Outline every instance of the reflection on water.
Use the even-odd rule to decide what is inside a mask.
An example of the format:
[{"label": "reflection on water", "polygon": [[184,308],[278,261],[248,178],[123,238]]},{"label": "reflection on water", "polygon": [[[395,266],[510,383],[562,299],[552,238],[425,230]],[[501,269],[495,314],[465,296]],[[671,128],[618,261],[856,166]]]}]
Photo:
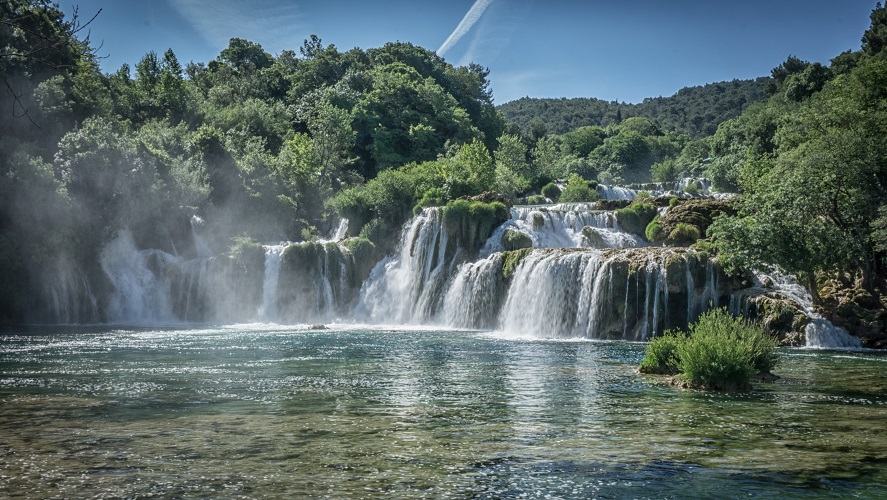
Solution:
[{"label": "reflection on water", "polygon": [[386,496],[423,497],[689,497],[693,496],[876,497],[887,488],[887,358],[876,353],[784,351],[777,384],[759,384],[756,392],[732,395],[678,390],[634,371],[643,353],[643,344],[514,340],[476,332],[333,329],[325,332],[252,327],[193,330],[44,329],[4,333],[0,338],[0,490],[25,497],[117,496],[214,497]]}]

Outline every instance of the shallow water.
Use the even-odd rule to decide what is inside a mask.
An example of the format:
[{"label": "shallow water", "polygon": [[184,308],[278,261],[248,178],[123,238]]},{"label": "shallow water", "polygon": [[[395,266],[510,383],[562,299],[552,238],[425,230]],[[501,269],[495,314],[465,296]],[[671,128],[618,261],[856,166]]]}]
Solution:
[{"label": "shallow water", "polygon": [[0,492],[9,497],[313,497],[556,498],[771,497],[881,497],[887,491],[887,358],[882,353],[784,350],[776,384],[757,383],[754,392],[733,395],[677,389],[635,372],[645,346],[622,342],[552,341],[505,338],[481,332],[339,327],[324,331],[254,325],[182,329],[40,328],[0,332]]}]

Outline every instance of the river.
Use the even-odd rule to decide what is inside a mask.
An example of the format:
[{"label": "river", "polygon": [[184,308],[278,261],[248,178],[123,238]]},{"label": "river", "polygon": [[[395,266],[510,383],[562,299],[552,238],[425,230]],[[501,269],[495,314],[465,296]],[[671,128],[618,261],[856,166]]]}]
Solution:
[{"label": "river", "polygon": [[334,324],[327,330],[256,324],[196,328],[34,327],[0,332],[0,486],[4,496],[35,498],[107,497],[272,498],[328,497],[479,498],[848,497],[877,498],[887,492],[887,356],[878,352],[783,349],[776,383],[756,383],[753,392],[731,394],[681,390],[664,384],[661,378],[636,374],[645,344],[618,341],[527,339],[489,332]]}]

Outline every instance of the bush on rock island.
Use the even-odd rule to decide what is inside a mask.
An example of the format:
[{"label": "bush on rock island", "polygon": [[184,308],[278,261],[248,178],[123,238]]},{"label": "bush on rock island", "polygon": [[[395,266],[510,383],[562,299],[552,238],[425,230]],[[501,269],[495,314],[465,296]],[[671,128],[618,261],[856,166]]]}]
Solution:
[{"label": "bush on rock island", "polygon": [[748,390],[752,379],[756,376],[772,377],[770,371],[778,362],[777,343],[761,326],[743,319],[732,316],[722,307],[702,314],[697,322],[689,326],[689,333],[668,331],[664,335],[653,340],[647,347],[646,354],[639,367],[640,373],[678,374],[673,380],[679,385],[694,388],[718,390]]}]

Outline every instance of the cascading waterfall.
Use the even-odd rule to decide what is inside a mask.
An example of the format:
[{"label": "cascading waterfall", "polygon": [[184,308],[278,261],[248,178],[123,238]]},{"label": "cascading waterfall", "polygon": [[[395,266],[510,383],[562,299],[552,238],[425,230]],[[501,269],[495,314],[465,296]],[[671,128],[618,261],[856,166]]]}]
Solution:
[{"label": "cascading waterfall", "polygon": [[342,218],[334,231],[331,235],[330,241],[336,242],[345,239],[347,232],[349,222],[347,218]]},{"label": "cascading waterfall", "polygon": [[704,301],[718,292],[707,288],[716,278],[703,277],[704,289],[697,289],[695,281],[685,279],[685,273],[715,273],[716,269],[700,263],[697,254],[662,248],[652,248],[623,251],[572,250],[536,250],[517,267],[500,315],[500,329],[509,333],[534,336],[642,340],[661,333],[667,328],[685,325],[691,318],[691,313],[709,307]]},{"label": "cascading waterfall", "polygon": [[361,309],[371,321],[382,323],[413,324],[431,321],[439,307],[446,281],[459,256],[458,252],[448,252],[449,238],[443,224],[443,211],[438,208],[426,208],[408,224],[402,234],[399,254],[382,261],[375,268],[361,291]]},{"label": "cascading waterfall", "polygon": [[602,200],[633,200],[637,199],[637,192],[634,190],[626,187],[609,185],[598,184],[597,190]]},{"label": "cascading waterfall", "polygon": [[68,256],[63,254],[56,258],[50,271],[44,281],[42,294],[46,302],[53,321],[60,324],[69,324],[98,322],[100,317],[96,298],[93,294],[88,280],[84,272],[75,265]]},{"label": "cascading waterfall", "polygon": [[615,212],[594,210],[582,205],[558,205],[550,208],[530,207],[516,207],[511,209],[512,218],[497,228],[481,250],[480,255],[485,256],[504,250],[501,240],[503,234],[510,229],[516,230],[528,235],[532,239],[534,248],[627,248],[647,246],[639,236],[622,231],[616,219]]},{"label": "cascading waterfall", "polygon": [[279,279],[282,255],[288,244],[283,243],[276,245],[266,245],[263,247],[264,251],[264,261],[262,295],[262,302],[258,312],[258,317],[264,320],[272,321],[277,319]]},{"label": "cascading waterfall", "polygon": [[165,266],[178,261],[176,257],[159,250],[138,250],[135,245],[131,231],[124,228],[102,251],[99,260],[101,267],[114,287],[115,292],[110,298],[108,310],[108,318],[110,322],[148,324],[172,321],[174,317],[170,297],[170,284],[162,272]]},{"label": "cascading waterfall", "polygon": [[805,328],[805,347],[820,348],[860,348],[861,344],[858,338],[850,336],[846,330],[835,325],[815,312],[811,295],[802,287],[793,276],[782,274],[776,274],[769,276],[758,274],[758,281],[765,279],[773,283],[775,289],[800,306],[804,312],[811,320]]},{"label": "cascading waterfall", "polygon": [[459,328],[491,329],[496,327],[496,312],[499,311],[504,293],[504,282],[501,275],[502,261],[502,253],[497,253],[473,263],[465,263],[460,266],[444,297],[442,310],[436,319],[436,323]]},{"label": "cascading waterfall", "polygon": [[[674,327],[685,327],[703,312],[729,300],[731,312],[748,314],[748,297],[773,290],[761,287],[731,292],[720,268],[705,256],[688,249],[649,246],[645,239],[622,230],[613,211],[597,210],[595,204],[562,204],[543,207],[513,207],[510,220],[498,225],[478,251],[466,248],[444,225],[442,208],[427,208],[403,226],[398,252],[379,261],[370,273],[367,262],[356,263],[346,240],[347,220],[340,221],[329,240],[247,247],[234,253],[213,254],[202,233],[205,223],[197,216],[190,218],[195,258],[189,260],[158,250],[136,248],[132,233],[124,229],[101,251],[100,264],[113,290],[99,302],[92,295],[86,275],[67,265],[59,271],[58,286],[44,293],[59,322],[99,318],[97,303],[104,304],[103,317],[114,323],[155,324],[159,323],[265,321],[309,323],[348,318],[380,324],[428,324],[471,329],[497,329],[517,336],[643,340]],[[810,320],[805,330],[808,347],[858,347],[860,342],[815,313],[806,292],[796,282],[776,281],[778,292],[799,304]],[[611,186],[597,187],[609,199],[633,199],[637,194],[633,189]],[[696,181],[706,193],[711,185],[696,178],[677,183],[638,187],[678,189]],[[510,246],[532,244],[533,249],[505,252],[503,240]],[[505,237],[510,230],[525,234],[528,238]],[[70,303],[87,304],[77,311]]]}]

